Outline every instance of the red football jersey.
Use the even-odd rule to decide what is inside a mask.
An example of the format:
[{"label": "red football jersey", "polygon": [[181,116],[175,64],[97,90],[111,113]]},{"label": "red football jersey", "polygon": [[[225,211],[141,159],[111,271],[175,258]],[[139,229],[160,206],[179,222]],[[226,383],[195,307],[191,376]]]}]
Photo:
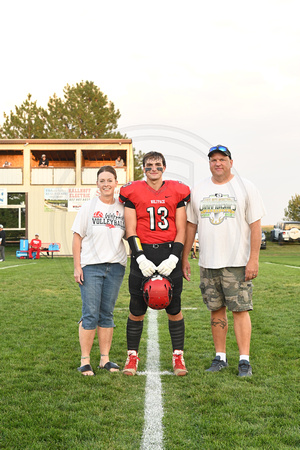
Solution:
[{"label": "red football jersey", "polygon": [[174,241],[177,233],[175,219],[177,206],[182,202],[188,202],[190,199],[190,188],[184,184],[178,181],[166,180],[159,190],[154,190],[144,181],[139,181],[131,182],[121,187],[120,192],[120,201],[124,203],[128,201],[134,205],[137,217],[137,235],[142,243],[150,244],[168,242]]}]

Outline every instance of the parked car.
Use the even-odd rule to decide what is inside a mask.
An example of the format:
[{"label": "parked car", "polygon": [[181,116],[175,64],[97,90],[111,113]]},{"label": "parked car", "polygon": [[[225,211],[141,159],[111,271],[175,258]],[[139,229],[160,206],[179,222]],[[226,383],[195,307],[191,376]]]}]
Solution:
[{"label": "parked car", "polygon": [[271,232],[271,241],[277,241],[280,246],[283,242],[287,242],[291,241],[293,242],[297,241],[300,242],[300,221],[281,221],[283,222],[278,222],[274,227],[274,228]]},{"label": "parked car", "polygon": [[260,249],[266,249],[266,236],[263,230],[262,232],[261,245]]}]

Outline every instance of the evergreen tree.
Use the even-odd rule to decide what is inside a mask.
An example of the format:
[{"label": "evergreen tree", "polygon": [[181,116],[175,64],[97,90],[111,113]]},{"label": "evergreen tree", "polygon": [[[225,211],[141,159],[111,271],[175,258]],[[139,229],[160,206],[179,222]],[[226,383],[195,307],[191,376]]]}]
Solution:
[{"label": "evergreen tree", "polygon": [[143,169],[143,160],[144,154],[140,149],[137,153],[135,149],[134,150],[134,180],[139,180],[143,179],[144,174]]},{"label": "evergreen tree", "polygon": [[17,139],[22,138],[26,139],[47,138],[46,130],[47,116],[47,112],[41,107],[37,107],[37,101],[31,101],[31,94],[28,94],[26,100],[22,103],[20,107],[15,106],[15,112],[10,111],[9,115],[4,114],[5,121],[2,127],[0,127],[0,137],[2,138]]},{"label": "evergreen tree", "polygon": [[79,139],[88,138],[125,138],[118,132],[114,131],[117,127],[117,122],[121,115],[118,109],[107,98],[93,82],[83,81],[73,86],[67,85],[64,89],[64,98],[62,99],[55,94],[49,98],[48,107],[46,110],[37,106],[37,102],[31,100],[31,94],[28,94],[27,98],[20,107],[15,106],[15,112],[11,111],[9,116],[4,113],[5,122],[0,129],[0,138],[18,138],[22,139],[53,138]]},{"label": "evergreen tree", "polygon": [[117,121],[121,116],[119,111],[107,98],[93,82],[83,81],[72,86],[67,85],[64,89],[64,98],[62,99],[56,96],[50,97],[48,104],[49,118],[49,138],[74,138],[78,139],[87,138],[122,138],[122,134],[112,131],[117,128]]}]

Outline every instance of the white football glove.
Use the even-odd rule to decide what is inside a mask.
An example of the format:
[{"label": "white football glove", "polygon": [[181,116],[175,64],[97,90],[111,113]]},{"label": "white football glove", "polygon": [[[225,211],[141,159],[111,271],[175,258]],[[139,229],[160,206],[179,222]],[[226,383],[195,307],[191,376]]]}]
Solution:
[{"label": "white football glove", "polygon": [[148,277],[154,274],[157,269],[153,262],[147,259],[144,254],[143,254],[136,258],[136,260],[142,273],[144,277]]},{"label": "white football glove", "polygon": [[169,276],[174,269],[175,269],[176,265],[179,260],[179,258],[173,254],[171,254],[168,259],[165,260],[161,262],[159,266],[158,265],[157,270],[161,275],[168,276]]}]

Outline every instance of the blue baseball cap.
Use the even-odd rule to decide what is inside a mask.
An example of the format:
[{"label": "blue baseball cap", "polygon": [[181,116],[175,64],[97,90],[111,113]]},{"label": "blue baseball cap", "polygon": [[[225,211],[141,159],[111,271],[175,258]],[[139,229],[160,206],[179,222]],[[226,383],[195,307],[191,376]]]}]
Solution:
[{"label": "blue baseball cap", "polygon": [[218,152],[222,153],[227,156],[231,159],[231,154],[228,148],[222,145],[218,145],[210,148],[208,155],[209,158],[214,152]]}]

